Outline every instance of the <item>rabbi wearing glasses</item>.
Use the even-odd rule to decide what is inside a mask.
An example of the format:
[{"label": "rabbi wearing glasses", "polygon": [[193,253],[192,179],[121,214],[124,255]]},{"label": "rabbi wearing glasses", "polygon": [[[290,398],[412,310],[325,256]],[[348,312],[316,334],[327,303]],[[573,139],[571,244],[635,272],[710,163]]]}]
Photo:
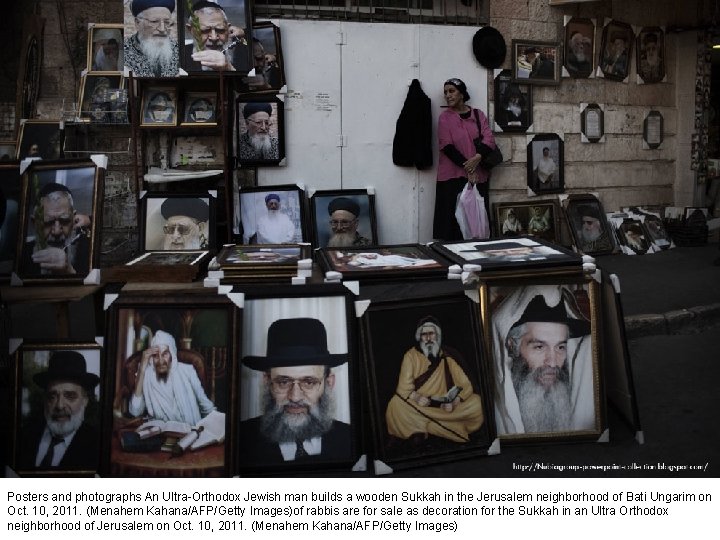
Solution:
[{"label": "rabbi wearing glasses", "polygon": [[[201,198],[167,198],[160,207],[160,212],[165,221],[163,228],[163,245],[160,249],[173,251],[180,250],[187,250],[208,249],[208,238],[209,204]],[[146,249],[152,249],[149,245]]]}]

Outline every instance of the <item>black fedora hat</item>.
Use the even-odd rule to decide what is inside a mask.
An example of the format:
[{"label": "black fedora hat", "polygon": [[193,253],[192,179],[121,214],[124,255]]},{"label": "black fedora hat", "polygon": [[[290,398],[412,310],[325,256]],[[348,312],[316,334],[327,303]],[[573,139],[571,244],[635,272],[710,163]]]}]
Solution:
[{"label": "black fedora hat", "polygon": [[562,299],[556,306],[551,308],[547,304],[543,295],[539,294],[534,297],[529,303],[520,319],[513,324],[511,328],[514,328],[528,322],[542,322],[559,323],[567,325],[569,329],[569,337],[572,338],[580,337],[589,334],[591,329],[589,321],[582,319],[576,319],[568,316]]},{"label": "black fedora hat", "polygon": [[67,350],[54,352],[50,357],[47,370],[34,375],[33,380],[37,385],[44,389],[53,381],[70,381],[75,382],[85,388],[88,392],[92,392],[94,388],[99,382],[99,377],[95,374],[87,371],[86,362],[84,356],[77,351]]},{"label": "black fedora hat", "polygon": [[348,354],[330,354],[327,347],[327,335],[325,327],[320,320],[312,318],[293,318],[289,319],[280,319],[273,322],[268,329],[266,356],[247,356],[243,358],[243,364],[252,369],[262,371],[275,367],[288,367],[312,365],[321,365],[329,367],[336,367],[348,361]]},{"label": "black fedora hat", "polygon": [[494,69],[500,67],[504,62],[506,55],[506,43],[501,33],[496,29],[490,26],[484,26],[477,31],[473,37],[472,47],[474,56],[482,66],[488,69]]}]

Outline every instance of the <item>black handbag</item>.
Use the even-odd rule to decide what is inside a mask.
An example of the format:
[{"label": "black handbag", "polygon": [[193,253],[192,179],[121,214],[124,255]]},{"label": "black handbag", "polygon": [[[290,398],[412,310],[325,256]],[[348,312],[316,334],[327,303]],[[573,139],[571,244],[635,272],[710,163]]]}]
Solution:
[{"label": "black handbag", "polygon": [[[489,170],[493,168],[497,165],[503,162],[504,158],[499,148],[492,148],[482,142],[482,135],[473,141],[477,152],[483,157],[479,164],[482,168]],[[473,109],[475,120],[477,124],[479,133],[482,134],[482,130],[477,109]]]}]

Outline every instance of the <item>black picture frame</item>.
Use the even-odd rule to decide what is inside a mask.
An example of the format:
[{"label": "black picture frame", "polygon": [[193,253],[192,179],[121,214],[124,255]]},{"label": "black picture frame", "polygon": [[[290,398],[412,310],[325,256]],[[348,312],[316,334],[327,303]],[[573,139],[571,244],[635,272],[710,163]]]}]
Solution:
[{"label": "black picture frame", "polygon": [[217,92],[193,92],[189,91],[184,93],[182,97],[183,109],[183,115],[181,121],[181,126],[191,126],[195,127],[206,126],[217,126],[219,122],[218,114],[218,97]]},{"label": "black picture frame", "polygon": [[87,73],[102,72],[111,72],[122,73],[124,69],[124,63],[123,59],[124,53],[124,24],[112,24],[88,23],[87,64]]},{"label": "black picture frame", "polygon": [[[237,243],[248,244],[272,244],[309,242],[307,218],[307,203],[305,190],[299,185],[288,185],[241,187],[239,191],[239,214],[236,219],[239,226],[239,231],[236,237]],[[276,211],[285,215],[288,219],[281,218],[285,225],[272,224],[272,229],[264,225],[265,219],[268,214],[267,198],[273,194],[277,196],[280,208]]]},{"label": "black picture frame", "polygon": [[646,26],[641,29],[638,34],[636,40],[636,50],[637,84],[652,84],[666,81],[665,50],[665,32],[663,28],[656,26]]},{"label": "black picture frame", "polygon": [[641,220],[628,217],[623,219],[617,228],[617,235],[622,246],[624,246],[624,250],[632,254],[645,254],[650,250],[652,242],[642,221]]},{"label": "black picture frame", "polygon": [[643,121],[643,142],[645,148],[653,150],[657,149],[661,146],[664,139],[664,119],[662,113],[656,110],[650,110]]},{"label": "black picture frame", "polygon": [[89,72],[84,75],[81,82],[78,116],[91,122],[100,123],[112,123],[114,114],[113,101],[117,101],[120,97],[120,92],[124,86],[124,79],[122,74],[118,74],[99,72]]},{"label": "black picture frame", "polygon": [[[309,200],[311,225],[312,229],[312,242],[314,247],[327,247],[333,235],[332,226],[329,222],[332,218],[329,205],[337,200],[344,206],[348,206],[346,199],[355,203],[359,210],[359,214],[355,219],[356,224],[350,224],[347,230],[342,228],[341,232],[346,232],[354,227],[357,236],[351,247],[366,245],[378,245],[377,224],[375,205],[375,193],[365,189],[348,189],[346,190],[321,190],[313,192]],[[350,219],[350,215],[345,214],[344,218]],[[351,213],[349,209],[342,211]]]},{"label": "black picture frame", "polygon": [[[244,319],[242,352],[239,357],[240,373],[236,458],[239,472],[246,475],[290,474],[314,471],[350,470],[360,457],[364,449],[362,437],[360,369],[354,295],[340,283],[300,287],[289,285],[255,286],[244,291]],[[263,428],[264,407],[263,402],[275,401],[274,394],[282,397],[284,390],[273,390],[275,377],[294,377],[288,392],[302,392],[306,399],[319,404],[319,417],[325,417],[324,427],[314,431],[314,436],[321,439],[321,447],[307,447],[307,439],[303,443],[309,456],[297,458],[293,442],[283,448],[264,434],[271,428]],[[334,412],[319,403],[318,389],[304,390],[295,382],[310,375],[316,375],[321,384],[322,392],[335,402]],[[290,367],[282,365],[284,346],[291,348],[302,342],[306,345],[298,350],[300,358]],[[316,345],[324,351],[313,356],[309,365],[302,365],[302,349],[311,350]],[[276,337],[283,335],[279,348]],[[323,375],[323,366],[330,368]],[[282,423],[282,416],[278,416],[278,422]]]},{"label": "black picture frame", "polygon": [[215,258],[219,269],[227,273],[240,272],[251,272],[255,271],[264,272],[274,269],[278,270],[297,269],[299,261],[311,258],[310,244],[267,244],[265,245],[227,245],[222,247]]},{"label": "black picture frame", "polygon": [[[550,278],[538,272],[535,277],[483,283],[480,287],[483,309],[483,331],[488,337],[489,357],[493,363],[495,418],[498,436],[504,443],[568,442],[575,440],[600,440],[606,424],[602,384],[601,337],[599,283],[589,276]],[[564,343],[559,347],[553,346],[552,361],[540,371],[534,370],[537,359],[527,343],[542,333],[545,343]],[[548,401],[544,396],[536,403],[531,403],[532,398],[519,398],[515,385],[522,388],[537,386],[552,388],[560,405],[551,413],[547,413]],[[532,327],[521,323],[533,318]],[[521,362],[512,373],[512,365]],[[548,308],[554,316],[548,317]],[[533,412],[541,413],[534,417]]]},{"label": "black picture frame", "polygon": [[270,21],[261,21],[254,24],[252,30],[252,39],[253,75],[248,77],[246,81],[249,89],[254,92],[271,92],[281,90],[286,84],[284,59],[283,57],[280,28]]},{"label": "black picture frame", "polygon": [[533,123],[532,85],[514,82],[511,75],[511,70],[504,69],[494,78],[494,91],[495,99],[493,105],[494,131],[499,132],[521,133],[529,130]]},{"label": "black picture frame", "polygon": [[20,160],[30,157],[54,160],[63,158],[64,134],[64,126],[62,122],[56,121],[34,120],[22,120],[20,124],[16,149],[16,157]]},{"label": "black picture frame", "polygon": [[520,83],[543,85],[558,85],[560,80],[562,53],[562,44],[554,42],[512,39],[512,81]]},{"label": "black picture frame", "polygon": [[[95,342],[23,340],[13,353],[14,371],[14,392],[12,402],[14,430],[11,436],[10,462],[18,476],[91,477],[98,473],[102,431],[102,415],[104,400],[103,382],[105,374],[103,348]],[[55,421],[56,426],[49,428],[44,412],[46,405],[50,408],[55,401],[47,398],[61,392],[68,396],[65,402],[72,415],[72,419]],[[49,450],[50,436],[42,436],[46,426],[58,436],[72,436],[71,440],[61,442],[46,459],[46,454]],[[76,370],[72,379],[68,379],[67,367],[71,364]],[[78,426],[73,429],[69,426],[76,422]]]},{"label": "black picture frame", "polygon": [[16,262],[18,231],[21,214],[22,180],[19,163],[15,161],[0,161],[0,282],[9,280]]},{"label": "black picture frame", "polygon": [[[285,135],[284,102],[276,96],[250,96],[246,94],[238,96],[235,103],[236,117],[236,142],[235,153],[238,164],[242,166],[279,166],[284,164],[285,156]],[[269,141],[267,149],[261,152],[255,149],[250,140],[255,129],[266,130],[259,135],[266,135]],[[249,118],[244,118],[247,113]]]},{"label": "black picture frame", "polygon": [[[178,30],[180,53],[180,67],[190,74],[220,72],[230,73],[235,72],[242,74],[248,73],[252,67],[252,50],[250,37],[252,25],[251,4],[248,0],[214,0],[220,8],[228,24],[228,31],[220,34],[215,34],[221,50],[225,50],[226,64],[222,70],[210,70],[204,69],[200,62],[196,62],[192,58],[193,51],[197,48],[192,30],[194,22],[190,20],[190,15],[187,1],[178,1]],[[203,21],[198,19],[197,24],[201,27],[210,25],[203,25]],[[222,18],[217,21],[212,20],[219,28]],[[208,43],[203,43],[203,48],[207,47]]]},{"label": "black picture frame", "polygon": [[[105,394],[109,399],[103,419],[105,428],[101,458],[101,475],[109,477],[178,476],[229,477],[233,469],[232,444],[235,424],[236,362],[241,340],[242,310],[230,296],[204,292],[191,295],[152,290],[133,294],[120,293],[109,305],[105,342],[108,371]],[[144,350],[151,348],[155,337],[165,343],[174,342],[175,350],[171,353],[177,369],[188,383],[178,386],[193,394],[181,413],[166,414],[150,397],[154,390],[152,384],[143,384],[142,400],[132,401]],[[204,424],[208,445],[195,449],[186,447],[181,435],[162,432],[142,439],[138,430],[148,419],[172,420],[195,427]],[[157,354],[153,364],[147,366],[147,376],[153,376]],[[201,446],[202,439],[193,443]],[[177,445],[185,446],[184,452]]]},{"label": "black picture frame", "polygon": [[605,129],[604,124],[604,110],[598,103],[588,103],[581,106],[581,142],[586,143],[593,143],[604,142]]},{"label": "black picture frame", "polygon": [[527,146],[527,186],[537,195],[559,193],[564,192],[564,142],[560,136],[554,133],[541,133],[529,138]]},{"label": "black picture frame", "polygon": [[493,211],[495,222],[495,228],[500,238],[511,238],[526,235],[541,239],[556,244],[560,244],[560,221],[562,212],[557,201],[546,199],[526,202],[505,202],[493,204]]},{"label": "black picture frame", "polygon": [[[105,169],[90,160],[68,160],[54,161],[38,160],[32,162],[23,175],[20,214],[20,233],[17,240],[17,255],[13,280],[17,277],[21,284],[60,283],[81,283],[97,266],[99,251],[99,236],[102,219],[103,182]],[[48,221],[46,211],[52,212],[52,217],[57,217],[51,226],[41,228],[38,223]],[[58,267],[58,258],[56,250],[61,250],[65,255],[63,268]],[[36,205],[42,195],[52,195],[47,204]],[[58,245],[46,245],[50,235]],[[38,241],[38,235],[46,238]]]},{"label": "black picture frame", "polygon": [[[375,474],[383,474],[408,468],[486,455],[495,438],[492,398],[492,386],[478,317],[479,306],[462,291],[402,300],[392,299],[372,300],[362,317],[362,341],[373,437]],[[440,331],[440,368],[434,371],[425,370],[429,363],[421,348],[420,328],[427,323],[435,324]],[[460,388],[459,402],[452,400],[444,405],[439,400],[433,401],[432,397],[446,397],[453,386]],[[426,371],[430,375],[425,382],[416,382]],[[451,412],[443,407],[453,407]]]},{"label": "black picture frame", "polygon": [[624,81],[628,78],[633,49],[633,45],[635,38],[633,30],[629,24],[614,19],[608,21],[603,28],[601,44],[598,63],[599,67],[599,73],[605,78],[609,80],[620,81]]},{"label": "black picture frame", "polygon": [[[207,191],[194,193],[173,193],[145,192],[140,199],[140,243],[142,251],[190,251],[207,250],[214,251],[216,247],[216,211],[217,197],[216,192]],[[165,227],[172,227],[172,232],[165,232]],[[168,219],[173,221],[168,226]]]},{"label": "black picture frame", "polygon": [[594,62],[595,54],[595,25],[592,19],[576,17],[572,17],[565,25],[564,36],[564,45],[563,66],[569,77],[576,78],[589,78],[593,73],[595,66]]},{"label": "black picture frame", "polygon": [[159,127],[164,128],[176,126],[178,121],[178,90],[176,86],[159,86],[148,86],[143,88],[140,112],[141,116],[140,121],[140,126],[145,127]]},{"label": "black picture frame", "polygon": [[[574,194],[567,197],[562,203],[573,237],[573,241],[578,250],[589,255],[611,254],[615,248],[615,242],[603,206],[598,198],[590,194]],[[584,225],[584,215],[594,218]],[[583,229],[588,229],[584,233]]]}]

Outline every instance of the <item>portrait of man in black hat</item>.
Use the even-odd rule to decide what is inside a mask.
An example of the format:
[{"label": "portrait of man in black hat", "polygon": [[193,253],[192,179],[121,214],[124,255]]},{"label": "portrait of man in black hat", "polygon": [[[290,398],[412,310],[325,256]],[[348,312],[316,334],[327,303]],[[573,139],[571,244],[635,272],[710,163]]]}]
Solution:
[{"label": "portrait of man in black hat", "polygon": [[[100,381],[98,374],[88,370],[85,355],[75,350],[50,351],[46,369],[36,372],[32,377],[33,385],[28,384],[29,389],[39,388],[42,392],[42,414],[35,414],[21,427],[18,460],[18,467],[22,469],[82,469],[93,470],[97,468],[99,459],[99,431],[85,419],[87,406],[96,400],[95,389]],[[24,362],[34,361],[38,355],[47,351],[25,351]],[[98,361],[95,369],[99,371],[99,351],[85,354],[96,354]]]},{"label": "portrait of man in black hat", "polygon": [[125,3],[135,24],[130,27],[126,25],[124,47],[124,65],[132,72],[135,77],[174,77],[178,75],[179,61],[179,52],[177,38],[177,29],[176,0],[134,0]]},{"label": "portrait of man in black hat", "polygon": [[591,253],[613,249],[613,244],[610,238],[609,233],[604,216],[597,205],[588,203],[577,206],[576,215],[576,222],[577,240],[579,249],[585,253]]},{"label": "portrait of man in black hat", "polygon": [[372,240],[367,238],[359,233],[358,230],[360,223],[359,219],[361,214],[360,205],[354,199],[346,197],[336,197],[329,202],[327,209],[329,217],[330,232],[330,236],[327,242],[327,247],[342,247],[365,246],[372,245]]},{"label": "portrait of man in black hat", "polygon": [[245,126],[239,126],[239,132],[244,127],[244,131],[239,135],[237,153],[240,160],[252,161],[275,160],[280,159],[280,153],[278,133],[276,103],[255,101],[240,106]]},{"label": "portrait of man in black hat", "polygon": [[145,250],[154,250],[178,251],[183,250],[200,250],[209,248],[209,224],[210,214],[209,199],[197,197],[170,197],[163,200],[159,199],[148,199],[148,222],[152,214],[158,210],[162,218],[162,235],[157,235],[158,231],[148,224],[146,231]]},{"label": "portrait of man in black hat", "polygon": [[262,373],[262,387],[260,391],[261,415],[243,420],[240,424],[240,465],[249,467],[278,464],[341,461],[352,458],[352,432],[349,424],[336,419],[335,410],[336,368],[349,361],[348,353],[330,353],[328,349],[326,326],[318,318],[299,317],[278,319],[270,324],[267,334],[267,351],[265,356],[246,355],[241,361],[247,368]]}]

